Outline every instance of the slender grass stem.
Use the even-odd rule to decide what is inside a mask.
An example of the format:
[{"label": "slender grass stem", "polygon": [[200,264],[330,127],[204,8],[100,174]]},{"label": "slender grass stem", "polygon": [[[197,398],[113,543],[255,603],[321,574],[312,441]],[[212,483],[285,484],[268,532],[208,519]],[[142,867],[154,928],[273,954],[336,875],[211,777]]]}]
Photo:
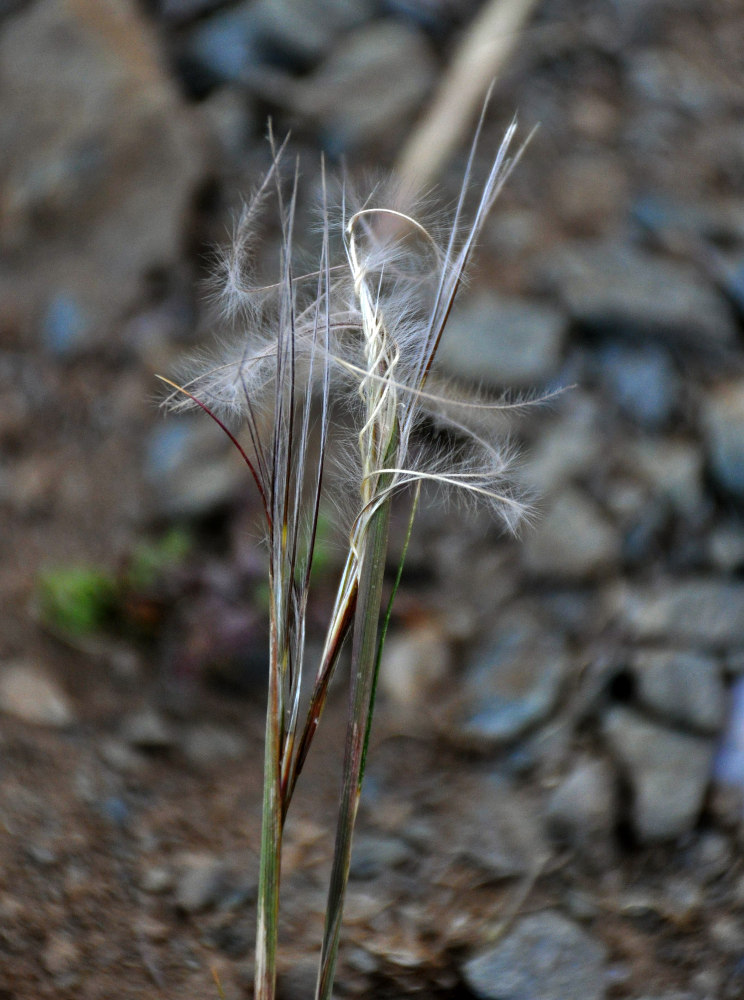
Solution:
[{"label": "slender grass stem", "polygon": [[264,781],[256,943],[254,1000],[274,1000],[276,983],[276,965],[283,816],[281,796],[281,730],[282,714],[280,649],[275,624],[272,620],[271,656],[265,738]]},{"label": "slender grass stem", "polygon": [[316,994],[316,1000],[330,1000],[339,946],[345,891],[348,880],[353,834],[362,786],[363,770],[375,683],[378,648],[378,622],[381,604],[391,506],[390,501],[385,501],[371,517],[364,543],[352,647],[350,706],[347,724],[342,792],[338,820]]}]

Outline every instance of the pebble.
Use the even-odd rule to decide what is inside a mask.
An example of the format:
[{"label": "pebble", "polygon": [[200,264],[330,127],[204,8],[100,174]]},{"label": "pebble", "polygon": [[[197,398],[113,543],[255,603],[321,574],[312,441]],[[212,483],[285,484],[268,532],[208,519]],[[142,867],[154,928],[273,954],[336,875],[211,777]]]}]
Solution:
[{"label": "pebble", "polygon": [[668,424],[676,408],[680,395],[680,382],[668,352],[658,345],[652,344],[636,347],[611,342],[599,352],[598,361],[601,377],[614,397],[621,412],[647,430],[657,430]]},{"label": "pebble", "polygon": [[682,580],[666,579],[648,587],[628,588],[620,598],[620,613],[625,625],[634,638],[642,640],[668,639],[676,646],[694,645],[704,649],[714,649],[744,645],[744,584],[713,578],[692,578]]},{"label": "pebble", "polygon": [[596,577],[618,565],[620,559],[622,540],[620,534],[598,506],[584,493],[573,487],[567,487],[548,501],[535,528],[526,534],[522,552],[523,567],[532,575],[578,580]]},{"label": "pebble", "polygon": [[150,435],[145,462],[145,474],[153,489],[153,496],[158,514],[165,517],[202,517],[214,512],[231,500],[246,483],[245,468],[220,430],[204,414],[204,420],[195,420],[171,418],[166,425],[158,426]]},{"label": "pebble", "polygon": [[724,492],[740,500],[744,498],[744,379],[718,386],[708,394],[703,411],[703,423],[707,457],[714,480]]},{"label": "pebble", "polygon": [[240,82],[250,67],[263,61],[261,41],[251,16],[250,5],[243,4],[216,13],[196,23],[186,36],[181,53],[182,67],[188,85],[199,94],[220,84]]},{"label": "pebble", "polygon": [[61,985],[62,979],[68,987],[74,983],[70,976],[80,967],[82,958],[79,948],[70,935],[63,932],[55,932],[49,936],[41,952],[40,959],[45,970]]},{"label": "pebble", "polygon": [[135,750],[123,740],[114,738],[103,740],[99,747],[99,753],[103,761],[114,770],[126,775],[135,775],[142,772],[145,761],[144,756]]},{"label": "pebble", "polygon": [[412,856],[411,847],[402,839],[395,837],[366,835],[355,838],[350,866],[349,877],[355,880],[368,880],[376,877],[411,860]]},{"label": "pebble", "polygon": [[145,892],[156,895],[162,894],[169,891],[173,886],[173,874],[169,869],[158,866],[153,866],[145,869],[142,874],[140,881],[140,888]]},{"label": "pebble", "polygon": [[670,730],[647,720],[633,710],[618,706],[609,711],[603,721],[604,733],[610,747],[625,770],[633,791],[632,822],[635,831],[643,843],[677,837],[689,832],[697,822],[711,775],[715,746],[711,740]]},{"label": "pebble", "polygon": [[41,322],[41,341],[44,348],[51,354],[58,358],[69,358],[85,346],[91,326],[90,318],[78,302],[75,295],[60,291],[52,296]]},{"label": "pebble", "polygon": [[462,969],[466,984],[479,1000],[569,1000],[580,997],[584,1000],[601,1000],[605,995],[603,974],[606,958],[605,947],[577,925],[555,911],[546,911],[520,919],[506,937],[495,945],[484,949],[466,961]]},{"label": "pebble", "polygon": [[121,727],[121,734],[126,743],[139,749],[151,751],[158,751],[172,749],[175,744],[175,735],[160,714],[148,707],[124,717]]},{"label": "pebble", "polygon": [[537,305],[515,298],[506,298],[491,292],[467,299],[463,306],[456,306],[448,322],[437,357],[444,369],[455,376],[493,386],[530,387],[546,383],[558,370],[567,329],[567,320],[563,313],[553,307]]},{"label": "pebble", "polygon": [[622,442],[621,463],[631,472],[642,478],[655,499],[669,505],[673,511],[683,516],[692,516],[703,507],[703,456],[699,447],[691,442],[668,437],[646,437],[633,441],[629,440]]},{"label": "pebble", "polygon": [[537,871],[551,852],[543,836],[538,803],[528,795],[519,793],[515,784],[499,775],[466,775],[448,795],[445,812],[437,822],[437,831],[458,855],[496,878],[505,878],[529,875]]},{"label": "pebble", "polygon": [[514,608],[489,644],[485,645],[468,666],[461,680],[460,689],[453,701],[451,716],[451,736],[459,743],[482,749],[493,748],[513,740],[547,718],[556,704],[569,667],[564,645],[560,639],[544,630],[531,612]]},{"label": "pebble", "polygon": [[[373,0],[254,0],[246,6],[266,49],[272,54],[274,60],[285,64],[306,65],[317,62],[329,54],[335,41],[343,37],[370,17],[374,9]],[[371,24],[366,31],[375,30]]]},{"label": "pebble", "polygon": [[720,523],[713,528],[708,537],[708,545],[707,550],[710,561],[714,568],[722,571],[727,574],[741,570],[744,566],[744,526],[740,521]]},{"label": "pebble", "polygon": [[209,724],[205,724],[191,727],[183,737],[181,746],[184,753],[191,763],[198,767],[207,769],[224,762],[241,758],[245,753],[247,744],[239,734],[227,728]]},{"label": "pebble", "polygon": [[599,466],[603,455],[603,441],[598,431],[601,421],[601,408],[597,399],[577,389],[564,395],[560,403],[560,413],[541,429],[541,434],[534,448],[526,458],[523,476],[527,486],[533,488],[539,497],[547,497],[557,492],[561,486]]},{"label": "pebble", "polygon": [[727,304],[700,276],[698,269],[685,263],[670,261],[642,251],[621,239],[579,241],[563,246],[560,253],[537,265],[538,272],[547,288],[553,290],[575,321],[585,328],[599,333],[616,333],[663,337],[686,342],[699,347],[736,342],[736,327]]},{"label": "pebble", "polygon": [[232,876],[224,862],[212,855],[189,855],[183,859],[183,868],[178,877],[175,890],[175,900],[177,908],[187,913],[196,913],[212,908],[232,890]]},{"label": "pebble", "polygon": [[[411,27],[388,17],[346,34],[314,73],[292,92],[291,101],[296,112],[319,122],[326,150],[334,157],[372,146],[391,146],[402,137],[404,128],[419,110],[437,78],[435,60],[423,35]],[[388,85],[389,80],[395,80],[395,88]]]},{"label": "pebble", "polygon": [[551,794],[546,804],[545,815],[548,828],[555,838],[584,850],[599,842],[604,842],[611,833],[616,820],[615,787],[615,777],[610,767],[603,760],[586,758],[578,761],[569,774],[564,777]]},{"label": "pebble", "polygon": [[726,709],[726,697],[720,664],[712,657],[692,652],[644,650],[632,656],[631,666],[637,687],[637,696],[642,705],[654,711],[673,724],[710,734],[716,734],[724,723]]},{"label": "pebble", "polygon": [[447,642],[438,627],[432,624],[425,624],[391,636],[386,639],[380,670],[379,682],[381,691],[397,705],[410,707],[420,705],[426,706],[426,695],[447,677],[451,657]]},{"label": "pebble", "polygon": [[76,719],[70,700],[55,679],[36,666],[22,662],[12,662],[0,666],[0,710],[24,721],[41,726],[53,728],[63,728],[72,725]]}]

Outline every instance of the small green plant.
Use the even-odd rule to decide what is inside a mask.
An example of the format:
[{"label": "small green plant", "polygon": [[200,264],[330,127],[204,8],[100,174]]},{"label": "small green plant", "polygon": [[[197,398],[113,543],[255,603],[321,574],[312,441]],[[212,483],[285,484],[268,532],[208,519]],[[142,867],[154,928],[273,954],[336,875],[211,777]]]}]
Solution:
[{"label": "small green plant", "polygon": [[117,585],[113,576],[101,570],[86,567],[74,566],[49,569],[41,572],[37,581],[37,596],[41,620],[52,629],[76,637],[85,636],[103,627],[112,615],[116,603]]},{"label": "small green plant", "polygon": [[155,588],[184,562],[192,547],[191,537],[183,529],[173,528],[158,539],[138,542],[118,572],[93,567],[76,565],[52,567],[41,571],[36,582],[36,597],[40,619],[48,628],[66,637],[79,639],[106,628],[119,628],[136,626],[131,613],[135,598]]},{"label": "small green plant", "polygon": [[[508,486],[509,457],[487,418],[507,404],[451,399],[432,390],[430,379],[437,349],[481,228],[512,166],[507,154],[516,126],[510,127],[466,223],[475,151],[473,146],[452,222],[441,242],[437,232],[380,190],[359,205],[342,189],[337,263],[323,171],[319,261],[311,274],[296,271],[294,226],[298,175],[286,197],[279,177],[282,152],[272,141],[273,165],[245,209],[224,264],[225,310],[248,327],[229,351],[207,367],[201,362],[183,386],[170,381],[170,405],[200,407],[224,430],[247,465],[261,500],[268,550],[270,653],[255,974],[256,1000],[274,1000],[282,839],[288,808],[319,723],[344,639],[351,637],[350,697],[342,788],[316,992],[317,1000],[331,998],[354,827],[361,793],[382,644],[390,611],[380,620],[391,506],[396,498],[409,499],[412,520],[422,482],[459,491],[490,506],[512,530],[524,515],[524,505]],[[349,483],[338,491],[349,507],[348,551],[308,702],[302,703],[306,620],[314,554],[318,548],[321,502],[328,489],[327,457],[338,453]],[[282,227],[279,281],[271,287],[255,287],[250,280],[256,223],[262,203],[273,190]],[[428,444],[424,424],[445,429],[450,448],[443,454]],[[355,426],[348,438],[349,413]],[[346,420],[336,419],[341,404]]]}]

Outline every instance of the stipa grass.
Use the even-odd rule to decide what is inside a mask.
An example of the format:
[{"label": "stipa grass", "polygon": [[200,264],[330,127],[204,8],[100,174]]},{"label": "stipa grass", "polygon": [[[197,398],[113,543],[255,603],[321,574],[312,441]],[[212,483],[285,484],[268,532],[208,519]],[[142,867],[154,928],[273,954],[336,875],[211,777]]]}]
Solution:
[{"label": "stipa grass", "polygon": [[[452,398],[432,389],[431,378],[437,350],[481,229],[514,162],[508,157],[516,126],[510,126],[467,220],[476,143],[472,149],[450,226],[437,229],[377,190],[359,205],[342,188],[339,224],[332,227],[324,171],[322,175],[320,258],[311,273],[298,273],[295,264],[297,168],[287,194],[279,176],[283,149],[272,143],[273,165],[245,209],[223,264],[225,313],[245,323],[245,333],[212,364],[199,363],[184,386],[171,382],[173,406],[196,406],[207,412],[230,438],[250,471],[261,499],[267,543],[270,592],[270,660],[265,742],[263,815],[255,970],[256,1000],[273,1000],[275,988],[282,838],[288,807],[323,711],[329,686],[344,640],[351,635],[350,701],[344,755],[344,774],[316,991],[316,1000],[328,1000],[332,992],[354,828],[362,784],[381,650],[389,611],[379,625],[391,506],[400,495],[411,498],[411,523],[421,483],[429,483],[485,503],[514,531],[526,511],[508,480],[510,456],[489,419],[506,404]],[[321,501],[328,490],[327,457],[338,431],[332,419],[332,404],[344,399],[356,423],[353,440],[346,442],[347,502],[352,504],[347,555],[308,702],[302,703],[306,620]],[[251,283],[251,235],[268,196],[275,198],[282,234],[278,282],[265,288]],[[444,451],[422,444],[421,425],[434,421],[453,445]],[[339,261],[332,260],[334,241],[339,243]]]}]

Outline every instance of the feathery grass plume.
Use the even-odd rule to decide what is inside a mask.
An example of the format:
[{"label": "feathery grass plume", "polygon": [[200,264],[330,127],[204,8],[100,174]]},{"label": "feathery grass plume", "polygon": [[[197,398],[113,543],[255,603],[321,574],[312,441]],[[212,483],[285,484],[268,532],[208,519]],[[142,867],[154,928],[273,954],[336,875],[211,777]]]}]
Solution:
[{"label": "feathery grass plume", "polygon": [[[297,168],[287,197],[279,177],[282,151],[272,140],[273,165],[240,219],[233,247],[224,261],[225,313],[250,320],[250,328],[212,364],[199,363],[184,386],[169,381],[172,405],[201,407],[217,422],[236,447],[254,479],[261,500],[268,547],[271,630],[255,977],[256,1000],[274,1000],[282,834],[290,802],[324,709],[329,685],[346,636],[352,636],[350,693],[342,789],[316,993],[317,1000],[329,1000],[333,985],[354,828],[364,771],[382,644],[390,611],[379,625],[391,506],[396,495],[414,490],[414,512],[421,484],[429,483],[487,503],[513,531],[524,513],[524,505],[508,484],[510,454],[492,431],[489,418],[509,405],[478,398],[462,401],[439,392],[431,377],[438,346],[482,226],[513,164],[507,155],[517,126],[510,125],[467,223],[466,216],[481,117],[452,221],[445,237],[379,192],[354,208],[348,193],[341,193],[340,262],[331,264],[331,228],[325,174],[322,170],[321,245],[317,267],[312,273],[296,274],[294,250]],[[301,704],[306,616],[321,497],[327,492],[326,458],[331,446],[331,406],[334,399],[346,401],[355,421],[353,507],[347,555],[307,704]],[[250,231],[270,190],[277,204],[282,231],[278,282],[260,289],[251,284]],[[439,426],[453,445],[443,452],[425,442],[422,426]]]}]

